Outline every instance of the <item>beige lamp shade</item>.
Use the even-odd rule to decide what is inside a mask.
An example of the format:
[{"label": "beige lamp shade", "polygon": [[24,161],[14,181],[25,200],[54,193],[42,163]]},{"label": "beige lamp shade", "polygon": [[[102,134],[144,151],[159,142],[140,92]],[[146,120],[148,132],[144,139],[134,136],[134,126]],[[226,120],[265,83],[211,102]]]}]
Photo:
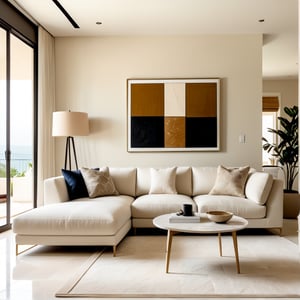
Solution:
[{"label": "beige lamp shade", "polygon": [[52,132],[52,136],[62,136],[66,137],[71,136],[87,136],[89,133],[89,129],[88,114],[83,112],[60,111],[56,112],[53,112]]}]

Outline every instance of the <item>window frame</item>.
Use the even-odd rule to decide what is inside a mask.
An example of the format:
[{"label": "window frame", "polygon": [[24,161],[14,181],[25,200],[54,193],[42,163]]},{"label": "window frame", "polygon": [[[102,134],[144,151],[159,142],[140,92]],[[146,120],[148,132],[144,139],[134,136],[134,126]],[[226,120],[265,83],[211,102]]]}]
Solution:
[{"label": "window frame", "polygon": [[[34,105],[33,110],[33,166],[33,208],[37,207],[37,154],[38,119],[38,26],[29,19],[10,3],[4,0],[0,0],[0,27],[6,31],[8,44],[7,47],[7,54],[6,58],[7,66],[7,80],[9,83],[10,77],[10,33],[32,48],[34,53],[33,62],[34,81],[33,84],[33,101]],[[0,232],[4,231],[11,228],[11,222],[10,218],[11,210],[11,204],[8,200],[7,207],[7,224],[0,227]],[[6,101],[10,102],[10,85],[7,83],[7,97]]]},{"label": "window frame", "polygon": [[[262,135],[264,138],[264,126],[263,117],[266,116],[272,116],[272,120],[273,126],[272,126],[276,131],[279,127],[278,117],[280,116],[281,98],[280,94],[278,93],[264,93],[262,99],[265,97],[276,98],[278,99],[278,108],[279,109],[271,111],[273,110],[264,111],[263,106],[262,109]],[[268,161],[263,160],[266,154],[266,151],[262,149],[262,165],[276,165],[276,162],[269,162],[269,158]],[[272,143],[278,144],[278,136],[274,134],[273,133]],[[271,154],[267,154],[271,159]],[[265,129],[269,128],[269,126],[266,128]]]}]

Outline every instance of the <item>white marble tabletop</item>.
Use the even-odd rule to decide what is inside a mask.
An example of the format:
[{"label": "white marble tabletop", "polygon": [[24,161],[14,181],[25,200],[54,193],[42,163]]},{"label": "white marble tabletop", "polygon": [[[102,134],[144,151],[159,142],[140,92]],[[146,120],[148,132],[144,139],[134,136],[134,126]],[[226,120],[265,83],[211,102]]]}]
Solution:
[{"label": "white marble tabletop", "polygon": [[200,222],[194,223],[169,223],[169,219],[172,214],[167,214],[159,216],[153,219],[153,223],[157,228],[168,230],[180,232],[195,233],[219,233],[232,232],[237,231],[243,229],[248,226],[248,221],[241,217],[234,215],[228,222],[224,223],[217,223],[210,221],[207,217],[205,213],[200,214]]}]

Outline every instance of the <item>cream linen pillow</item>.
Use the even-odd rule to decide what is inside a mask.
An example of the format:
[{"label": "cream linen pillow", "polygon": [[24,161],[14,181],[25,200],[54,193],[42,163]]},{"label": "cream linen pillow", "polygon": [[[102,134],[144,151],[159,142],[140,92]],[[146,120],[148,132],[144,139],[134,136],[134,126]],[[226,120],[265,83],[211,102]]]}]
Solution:
[{"label": "cream linen pillow", "polygon": [[101,196],[115,195],[119,195],[119,193],[115,187],[114,183],[112,179],[109,174],[108,168],[99,171],[97,170],[89,169],[85,168],[81,168],[80,170],[86,185],[88,192],[90,198],[93,198]]},{"label": "cream linen pillow", "polygon": [[152,168],[150,169],[151,179],[151,184],[149,194],[177,194],[176,185],[176,167],[172,167],[174,168],[158,169],[159,170]]},{"label": "cream linen pillow", "polygon": [[249,166],[237,168],[226,168],[223,166],[218,166],[216,180],[214,185],[212,189],[208,194],[217,195],[227,195],[241,197],[245,197],[245,185],[248,175],[250,168]]}]

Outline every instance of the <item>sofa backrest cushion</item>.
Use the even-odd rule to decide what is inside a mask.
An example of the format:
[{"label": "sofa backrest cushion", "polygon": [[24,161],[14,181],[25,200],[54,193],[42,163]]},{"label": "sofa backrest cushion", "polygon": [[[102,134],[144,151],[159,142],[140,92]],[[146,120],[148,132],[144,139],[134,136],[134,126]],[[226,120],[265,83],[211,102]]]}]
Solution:
[{"label": "sofa backrest cushion", "polygon": [[205,194],[208,194],[214,186],[217,174],[217,167],[192,167],[193,196]]},{"label": "sofa backrest cushion", "polygon": [[263,172],[255,172],[251,174],[250,174],[245,187],[245,194],[247,198],[252,200],[261,205],[265,204],[268,198],[268,196],[271,190],[273,182],[273,178],[271,174]]},{"label": "sofa backrest cushion", "polygon": [[192,168],[190,167],[177,167],[176,174],[176,185],[177,193],[189,196],[193,195],[192,194]]},{"label": "sofa backrest cushion", "polygon": [[109,167],[109,173],[112,178],[116,188],[118,190],[119,194],[124,195],[135,196],[136,186],[136,168],[124,167],[125,168]]},{"label": "sofa backrest cushion", "polygon": [[[176,190],[178,194],[182,194],[186,195],[191,196],[192,192],[192,181],[191,168],[189,167],[177,167],[176,170]],[[140,196],[142,195],[149,194],[151,186],[151,168],[137,168],[137,179],[136,192],[136,196]]]},{"label": "sofa backrest cushion", "polygon": [[44,180],[44,205],[56,203],[65,202],[69,200],[69,197],[67,187],[65,180],[63,176],[60,176],[56,177],[52,177]]},{"label": "sofa backrest cushion", "polygon": [[136,196],[139,196],[143,195],[148,194],[150,189],[151,183],[151,179],[150,168],[137,168],[137,173],[136,192]]}]

